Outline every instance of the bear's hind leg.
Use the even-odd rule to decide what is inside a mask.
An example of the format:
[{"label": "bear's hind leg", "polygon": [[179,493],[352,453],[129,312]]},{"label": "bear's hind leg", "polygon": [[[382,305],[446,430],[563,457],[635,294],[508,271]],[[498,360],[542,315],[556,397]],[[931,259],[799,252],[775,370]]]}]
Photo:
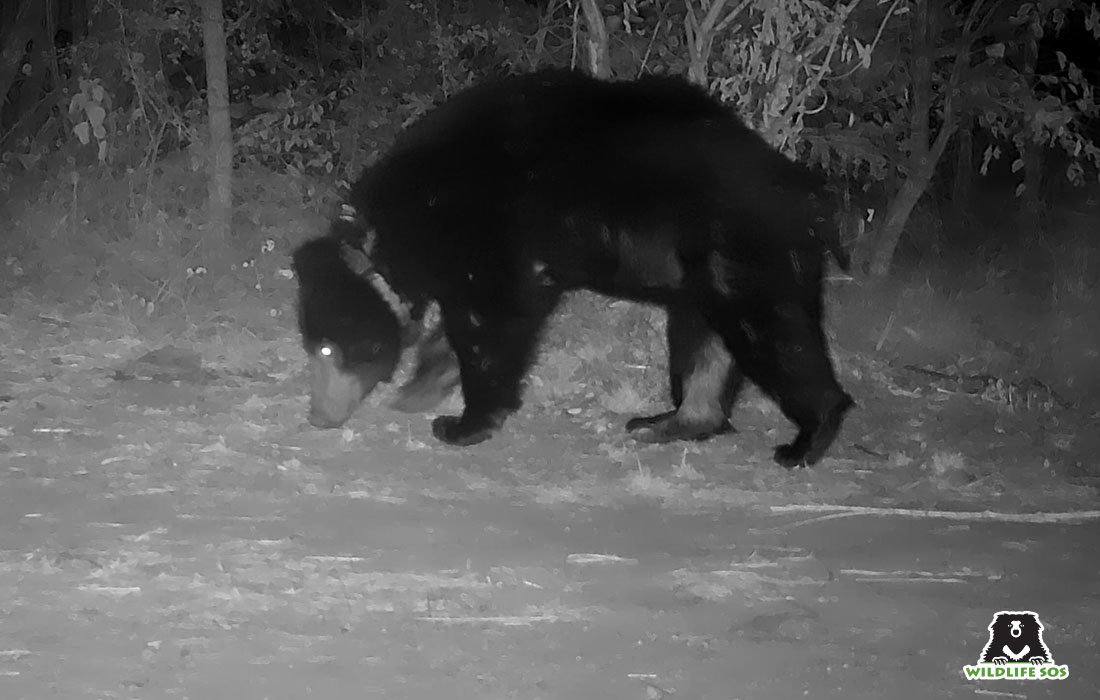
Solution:
[{"label": "bear's hind leg", "polygon": [[776,400],[785,416],[797,425],[798,432],[793,442],[777,447],[774,456],[776,463],[788,468],[813,464],[820,460],[837,436],[844,416],[854,403],[838,382],[827,351],[825,336],[813,307],[782,299],[770,304],[741,305],[727,302],[713,316],[739,367],[766,393]]},{"label": "bear's hind leg", "polygon": [[733,430],[729,415],[743,381],[743,375],[734,362],[725,344],[698,312],[685,304],[669,308],[668,333],[670,387],[674,409],[660,414],[633,418],[627,424],[627,429],[639,442],[660,443],[683,440],[704,440]]},{"label": "bear's hind leg", "polygon": [[444,304],[442,309],[447,338],[457,357],[465,406],[462,416],[439,416],[432,422],[433,434],[444,443],[463,446],[475,444],[488,439],[521,404],[522,381],[531,363],[543,327],[556,302],[556,297],[552,300],[542,299],[538,306],[524,305],[522,311],[515,310],[511,313],[496,310],[483,313],[466,307]]}]

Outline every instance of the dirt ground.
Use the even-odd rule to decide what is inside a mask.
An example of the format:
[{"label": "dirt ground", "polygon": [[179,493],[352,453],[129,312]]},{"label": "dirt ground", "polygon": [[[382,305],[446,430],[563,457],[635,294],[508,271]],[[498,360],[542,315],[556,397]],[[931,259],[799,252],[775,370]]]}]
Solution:
[{"label": "dirt ground", "polygon": [[[624,437],[625,416],[581,403],[534,401],[489,443],[461,450],[444,448],[430,438],[428,419],[366,405],[341,432],[306,427],[302,356],[291,331],[255,363],[218,363],[200,349],[133,361],[147,351],[108,315],[44,305],[25,298],[0,313],[0,696],[4,700],[384,698],[786,700],[797,698],[1096,698],[1100,687],[1100,550],[1096,490],[1097,418],[1065,410],[1008,410],[970,395],[905,386],[867,367],[842,371],[859,403],[832,455],[813,469],[787,472],[770,462],[771,450],[791,429],[770,403],[749,395],[733,416],[739,433],[700,445],[640,446]],[[1054,660],[1071,670],[1064,681],[966,681],[961,667],[976,662],[995,611],[1037,611]]]}]

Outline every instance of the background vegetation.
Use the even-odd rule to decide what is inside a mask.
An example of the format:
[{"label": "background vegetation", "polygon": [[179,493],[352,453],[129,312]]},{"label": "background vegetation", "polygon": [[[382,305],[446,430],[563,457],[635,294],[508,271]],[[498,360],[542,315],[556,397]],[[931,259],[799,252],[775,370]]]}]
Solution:
[{"label": "background vegetation", "polygon": [[[132,321],[134,333],[154,345],[168,338],[291,338],[293,281],[287,278],[287,254],[299,241],[322,230],[346,183],[385,148],[397,131],[449,96],[481,78],[545,66],[574,66],[609,78],[675,72],[707,85],[784,153],[827,170],[845,202],[845,235],[858,263],[855,275],[834,280],[833,324],[849,368],[916,366],[958,382],[982,376],[1011,390],[1037,386],[1058,402],[1089,405],[1100,392],[1097,320],[1100,124],[1095,88],[1100,76],[1100,13],[1095,2],[1044,0],[1038,2],[899,0],[541,0],[424,0],[14,0],[0,5],[0,218],[0,294],[8,300],[27,295],[101,307]],[[209,21],[204,35],[203,11],[222,22],[233,166],[232,219],[219,221],[209,174],[218,157],[207,104]],[[644,310],[598,305],[602,320],[581,343],[611,353],[624,328],[658,346],[660,318]],[[567,353],[555,365],[563,381],[589,387],[604,376],[578,378]],[[659,380],[641,391],[664,392]]]}]

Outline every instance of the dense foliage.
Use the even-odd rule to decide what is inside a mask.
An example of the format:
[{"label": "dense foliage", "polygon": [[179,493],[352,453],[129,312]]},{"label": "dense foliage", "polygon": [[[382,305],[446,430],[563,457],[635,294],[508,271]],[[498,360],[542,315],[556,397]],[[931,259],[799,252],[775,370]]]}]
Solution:
[{"label": "dense foliage", "polygon": [[[911,0],[800,0],[788,2],[705,0],[632,0],[598,3],[593,0],[394,2],[382,0],[224,0],[236,162],[324,180],[347,180],[384,147],[394,132],[436,102],[484,76],[546,65],[588,66],[594,28],[579,5],[590,5],[601,13],[606,65],[620,78],[644,72],[678,72],[710,86],[783,151],[822,166],[852,185],[857,201],[887,210],[885,236],[860,242],[888,265],[897,238],[921,196],[947,181],[975,178],[967,163],[976,155],[978,174],[1000,159],[1025,174],[1014,186],[1021,195],[1056,163],[1062,178],[1078,184],[1095,179],[1098,164],[1096,80],[1100,12],[1094,3],[1066,0],[1014,3]],[[175,153],[184,153],[195,170],[207,161],[201,14],[191,0],[75,0],[54,6],[23,0],[0,12],[0,38],[6,55],[25,38],[18,73],[0,78],[8,97],[2,116],[0,182],[28,171],[50,172],[68,161],[115,175],[151,168]]]}]

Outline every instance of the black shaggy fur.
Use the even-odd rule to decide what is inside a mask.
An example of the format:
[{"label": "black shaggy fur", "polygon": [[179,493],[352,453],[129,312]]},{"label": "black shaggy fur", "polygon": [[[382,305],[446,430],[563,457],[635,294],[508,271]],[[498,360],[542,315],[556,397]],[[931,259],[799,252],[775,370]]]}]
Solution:
[{"label": "black shaggy fur", "polygon": [[[787,467],[817,462],[833,441],[852,402],[836,380],[822,328],[823,273],[827,251],[847,266],[821,179],[778,153],[709,95],[679,79],[650,77],[628,82],[602,82],[572,72],[552,71],[509,78],[475,87],[441,105],[403,133],[385,158],[354,185],[349,202],[356,214],[341,218],[326,237],[307,243],[294,255],[301,286],[301,330],[314,364],[311,421],[320,426],[340,426],[377,382],[387,380],[429,303],[439,302],[443,331],[422,344],[419,377],[402,395],[407,407],[421,409],[445,393],[431,376],[449,376],[445,366],[457,360],[466,407],[462,415],[435,418],[432,431],[443,442],[464,445],[487,439],[520,404],[521,388],[543,326],[565,291],[583,289],[663,306],[669,313],[671,412],[632,420],[627,426],[642,441],[701,439],[729,430],[728,416],[745,376],[774,398],[799,430],[793,442],[776,449],[776,461]],[[347,260],[350,249],[363,249],[367,263],[361,270]]]}]

